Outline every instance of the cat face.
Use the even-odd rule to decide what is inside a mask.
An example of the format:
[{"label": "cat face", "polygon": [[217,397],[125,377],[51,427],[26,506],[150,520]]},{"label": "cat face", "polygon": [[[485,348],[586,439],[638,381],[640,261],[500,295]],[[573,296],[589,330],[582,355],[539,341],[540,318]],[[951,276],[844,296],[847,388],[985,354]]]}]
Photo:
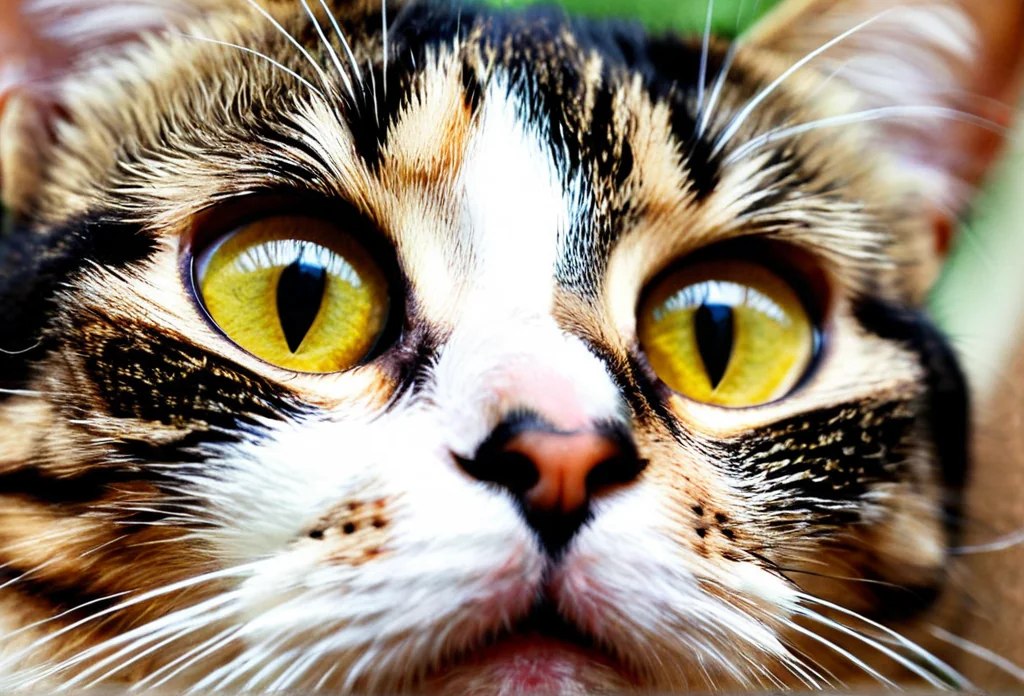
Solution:
[{"label": "cat face", "polygon": [[[838,685],[840,680],[941,679],[861,632],[872,618],[904,612],[938,589],[966,458],[966,394],[955,359],[919,308],[940,261],[937,220],[960,207],[977,175],[978,128],[999,128],[950,102],[953,87],[988,67],[969,44],[973,18],[956,6],[915,3],[881,15],[871,2],[793,2],[738,44],[651,36],[630,25],[570,20],[551,10],[516,13],[422,3],[190,2],[135,6],[134,23],[104,24],[100,5],[41,5],[27,26],[79,27],[75,44],[45,31],[54,59],[9,83],[2,187],[20,222],[2,250],[0,453],[0,684],[19,686],[135,683],[145,687],[468,690],[494,692]],[[908,77],[895,90],[871,78],[893,35],[920,45],[886,59]],[[52,127],[40,135],[24,127],[43,113]]]}]

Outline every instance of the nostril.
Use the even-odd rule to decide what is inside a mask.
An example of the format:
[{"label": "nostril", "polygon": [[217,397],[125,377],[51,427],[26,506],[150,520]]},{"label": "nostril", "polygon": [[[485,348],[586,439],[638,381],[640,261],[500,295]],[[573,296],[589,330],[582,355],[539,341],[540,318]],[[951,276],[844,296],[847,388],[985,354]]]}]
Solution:
[{"label": "nostril", "polygon": [[522,495],[534,487],[540,480],[540,473],[530,458],[518,452],[492,452],[485,456],[477,456],[469,460],[455,455],[455,459],[464,471],[478,480],[499,485],[518,495]]},{"label": "nostril", "polygon": [[610,487],[629,483],[637,478],[647,466],[648,462],[638,458],[630,453],[610,458],[598,464],[586,477],[586,484],[588,491],[593,492]]}]

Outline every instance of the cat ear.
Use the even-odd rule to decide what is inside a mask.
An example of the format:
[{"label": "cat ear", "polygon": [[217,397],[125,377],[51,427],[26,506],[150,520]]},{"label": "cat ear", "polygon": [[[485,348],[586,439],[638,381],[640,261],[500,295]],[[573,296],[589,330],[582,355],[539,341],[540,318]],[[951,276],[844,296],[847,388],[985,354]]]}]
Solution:
[{"label": "cat ear", "polygon": [[142,33],[164,27],[212,8],[219,0],[0,0],[0,200],[9,211],[22,212],[33,189],[38,167],[50,142],[53,121],[60,112],[59,84],[83,58],[136,39]]},{"label": "cat ear", "polygon": [[870,112],[886,147],[920,184],[923,194],[950,218],[962,212],[970,196],[998,153],[1014,115],[1021,82],[1024,29],[1024,3],[1019,0],[786,0],[743,39],[745,43],[783,55],[793,63],[822,50],[808,64],[853,88],[858,100],[853,111]]}]

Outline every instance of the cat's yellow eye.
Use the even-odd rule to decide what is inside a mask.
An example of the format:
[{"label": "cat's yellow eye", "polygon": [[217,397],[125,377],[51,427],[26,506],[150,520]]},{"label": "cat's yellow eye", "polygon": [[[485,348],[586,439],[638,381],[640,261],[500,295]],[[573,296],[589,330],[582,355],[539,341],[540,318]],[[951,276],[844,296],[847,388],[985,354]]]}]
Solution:
[{"label": "cat's yellow eye", "polygon": [[385,328],[389,307],[388,285],[384,273],[366,249],[338,227],[322,219],[298,215],[282,215],[262,219],[244,226],[221,239],[196,260],[195,281],[207,312],[225,334],[245,350],[278,367],[309,373],[330,373],[354,367],[370,353]]},{"label": "cat's yellow eye", "polygon": [[695,401],[734,408],[762,405],[787,395],[804,375],[814,357],[817,340],[815,327],[796,291],[780,277],[759,264],[737,259],[712,259],[680,268],[656,282],[641,304],[638,320],[638,337],[652,367],[662,381],[673,390]]}]

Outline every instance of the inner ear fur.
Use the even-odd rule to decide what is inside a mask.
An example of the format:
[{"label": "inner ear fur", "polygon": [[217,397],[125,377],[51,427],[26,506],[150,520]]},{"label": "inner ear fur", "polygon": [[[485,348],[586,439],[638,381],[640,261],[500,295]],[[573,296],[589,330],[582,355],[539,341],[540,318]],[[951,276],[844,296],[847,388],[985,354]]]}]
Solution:
[{"label": "inner ear fur", "polygon": [[861,27],[808,65],[849,86],[856,97],[855,111],[892,107],[912,107],[901,114],[872,123],[886,150],[894,155],[940,218],[951,219],[962,213],[1001,149],[1017,110],[1024,60],[1024,3],[1019,0],[786,0],[742,39],[747,44],[797,61],[857,26]]}]

